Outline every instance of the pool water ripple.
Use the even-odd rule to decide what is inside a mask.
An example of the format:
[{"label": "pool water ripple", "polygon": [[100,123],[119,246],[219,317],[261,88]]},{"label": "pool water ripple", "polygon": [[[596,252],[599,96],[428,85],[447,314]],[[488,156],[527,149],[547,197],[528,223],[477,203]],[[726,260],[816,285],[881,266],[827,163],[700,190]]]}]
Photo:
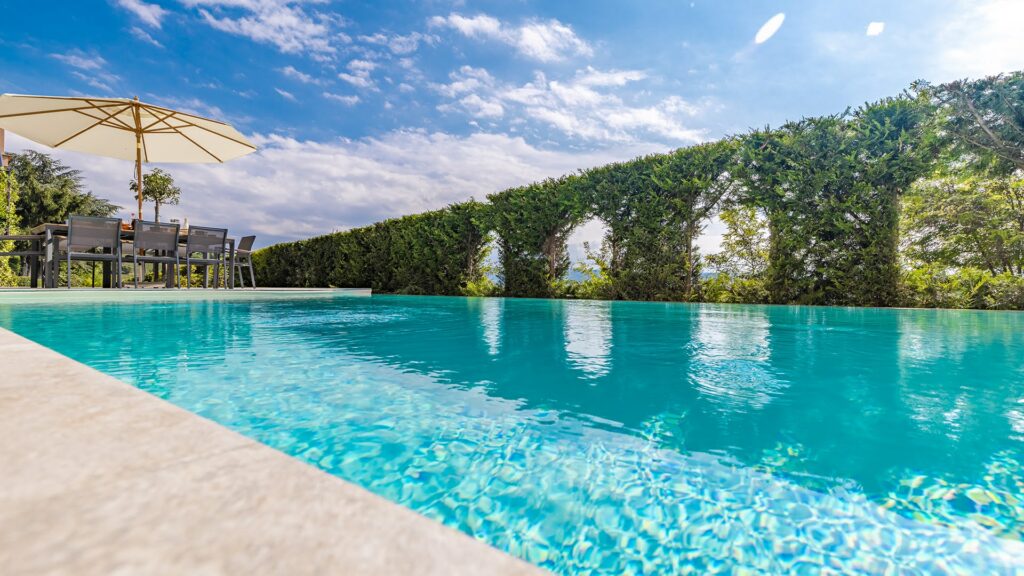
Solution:
[{"label": "pool water ripple", "polygon": [[200,301],[130,304],[0,305],[1,325],[538,565],[566,574],[732,573],[738,570],[772,573],[1015,573],[1024,562],[1024,403],[1024,316],[1011,313],[840,309],[378,296],[242,302]]}]

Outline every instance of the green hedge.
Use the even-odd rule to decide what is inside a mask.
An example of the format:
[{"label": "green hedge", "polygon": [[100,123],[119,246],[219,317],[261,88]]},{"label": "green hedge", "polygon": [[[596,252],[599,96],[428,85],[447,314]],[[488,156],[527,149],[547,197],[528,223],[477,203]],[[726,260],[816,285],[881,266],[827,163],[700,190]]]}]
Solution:
[{"label": "green hedge", "polygon": [[394,293],[461,295],[467,284],[479,279],[484,232],[479,220],[483,214],[483,204],[470,201],[436,211],[388,220],[369,226],[295,242],[278,244],[255,252],[254,263],[258,284],[265,286],[288,287],[371,287],[376,291]]},{"label": "green hedge", "polygon": [[[932,268],[909,273],[901,269],[899,246],[900,201],[912,183],[941,167],[962,166],[963,158],[937,110],[947,110],[926,92],[885,99],[834,115],[806,119],[729,138],[636,159],[490,194],[487,203],[471,201],[433,212],[389,220],[374,225],[260,250],[254,255],[259,283],[270,286],[368,286],[379,292],[427,294],[500,294],[517,297],[593,297],[614,299],[743,302],[869,306],[915,305],[990,308],[1024,308],[1024,280],[1011,275],[980,275],[968,268],[955,275]],[[701,267],[710,260],[700,255],[696,242],[715,213],[738,208],[742,214],[764,214],[767,233],[767,264],[755,272],[737,270],[704,279]],[[608,227],[600,253],[594,256],[601,270],[580,283],[566,280],[569,263],[566,242],[573,229],[590,218],[598,218]],[[496,236],[503,284],[495,290],[481,270],[487,237]],[[729,261],[726,247],[710,261]],[[998,77],[982,80],[982,84],[1003,81]],[[974,156],[988,153],[975,147]]]}]

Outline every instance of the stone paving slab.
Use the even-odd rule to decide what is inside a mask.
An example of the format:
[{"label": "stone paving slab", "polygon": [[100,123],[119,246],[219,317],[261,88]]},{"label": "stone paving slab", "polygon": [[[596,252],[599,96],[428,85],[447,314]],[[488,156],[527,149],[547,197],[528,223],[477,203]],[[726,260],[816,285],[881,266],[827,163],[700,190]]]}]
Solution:
[{"label": "stone paving slab", "polygon": [[45,574],[291,574],[530,575],[544,572],[462,534],[72,360],[0,328],[0,575]]}]

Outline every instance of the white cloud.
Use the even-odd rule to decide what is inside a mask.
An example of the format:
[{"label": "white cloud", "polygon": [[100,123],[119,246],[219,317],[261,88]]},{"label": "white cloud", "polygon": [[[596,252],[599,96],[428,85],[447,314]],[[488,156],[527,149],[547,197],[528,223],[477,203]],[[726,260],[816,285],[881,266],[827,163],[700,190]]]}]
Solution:
[{"label": "white cloud", "polygon": [[414,32],[404,35],[378,33],[371,35],[358,36],[358,39],[367,43],[385,46],[393,53],[400,55],[409,54],[418,50],[421,43],[432,45],[441,40],[435,35],[427,34],[423,34],[419,32]]},{"label": "white cloud", "polygon": [[529,21],[520,26],[508,25],[493,17],[484,14],[468,17],[453,12],[448,17],[436,16],[429,20],[431,26],[452,28],[467,37],[484,40],[488,39],[500,41],[512,46],[522,55],[543,62],[551,62],[560,61],[572,56],[593,56],[593,49],[589,44],[577,36],[572,27],[555,19],[544,21]]},{"label": "white cloud", "polygon": [[275,87],[275,91],[281,96],[289,101],[296,102],[297,98],[291,93],[282,89]]},{"label": "white cloud", "polygon": [[[583,152],[548,150],[533,146],[520,137],[483,133],[464,136],[418,131],[395,131],[378,138],[324,142],[304,141],[277,135],[250,137],[261,148],[255,153],[224,164],[170,164],[158,166],[169,171],[183,191],[180,205],[162,209],[163,218],[188,218],[192,224],[228,227],[233,237],[255,233],[261,245],[275,241],[304,238],[345,228],[364,225],[392,217],[439,208],[474,197],[482,200],[487,194],[510,187],[665,149],[661,144],[637,144]],[[57,150],[52,152],[70,165],[83,171],[88,189],[125,207],[125,217],[135,204],[126,184],[133,170],[132,163]],[[11,150],[46,149],[11,134],[9,141]]]},{"label": "white cloud", "polygon": [[473,17],[466,17],[452,12],[448,17],[438,16],[431,18],[430,24],[434,26],[447,26],[457,30],[466,36],[477,38],[500,38],[504,32],[502,24],[499,20],[493,17],[483,14]]},{"label": "white cloud", "polygon": [[117,0],[117,4],[121,7],[131,12],[142,22],[150,27],[161,28],[163,18],[170,12],[156,4],[147,3],[141,0]]},{"label": "white cloud", "polygon": [[935,71],[931,77],[938,81],[946,81],[964,77],[978,77],[1016,70],[1024,69],[1024,35],[1021,31],[1021,24],[1024,20],[1024,3],[1016,0],[1001,0],[971,1],[963,0],[951,11],[958,16],[943,23],[934,39],[936,49],[931,52],[934,57],[933,66]]},{"label": "white cloud", "polygon": [[72,68],[71,75],[86,84],[107,94],[114,92],[114,86],[120,81],[120,77],[106,70],[107,62],[103,57],[93,53],[87,53],[76,49],[64,54],[51,54],[51,57],[60,61]]},{"label": "white cloud", "polygon": [[130,30],[132,36],[141,41],[152,45],[159,48],[163,48],[163,45],[150,34],[146,31],[134,25]]},{"label": "white cloud", "polygon": [[762,44],[774,36],[781,27],[785,19],[785,13],[778,13],[765,22],[758,31],[755,36],[754,41],[757,44]]},{"label": "white cloud", "polygon": [[339,78],[357,87],[369,89],[375,87],[375,83],[365,75],[355,75],[347,73],[340,73]]},{"label": "white cloud", "polygon": [[476,94],[470,94],[459,101],[463,108],[467,110],[473,116],[479,118],[498,118],[504,115],[504,109],[501,103],[495,99],[485,99]]},{"label": "white cloud", "polygon": [[347,106],[352,106],[360,102],[360,97],[356,95],[342,95],[325,91],[322,94],[324,98],[341,103]]},{"label": "white cloud", "polygon": [[289,65],[279,70],[284,76],[306,84],[321,85],[323,82],[319,79],[315,78],[308,74],[298,70],[292,66]]},{"label": "white cloud", "polygon": [[101,56],[94,54],[90,54],[77,50],[73,50],[66,54],[51,54],[52,57],[64,63],[69,66],[82,70],[99,70],[104,68],[107,63]]},{"label": "white cloud", "polygon": [[883,33],[885,28],[885,22],[873,21],[868,24],[865,34],[868,36],[877,36]]},{"label": "white cloud", "polygon": [[486,69],[465,65],[458,70],[449,74],[450,84],[437,85],[433,86],[443,95],[452,98],[466,93],[480,90],[493,88],[497,84],[495,80]]},{"label": "white cloud", "polygon": [[556,20],[551,20],[547,22],[535,22],[526,24],[517,30],[515,44],[520,52],[543,62],[548,62],[561,60],[570,55],[592,56],[593,52],[592,48],[575,34],[571,27],[563,24]]},{"label": "white cloud", "polygon": [[376,89],[376,84],[371,77],[371,72],[377,68],[377,64],[368,60],[357,59],[350,61],[347,65],[348,72],[338,74],[339,78],[357,87],[367,89]]},{"label": "white cloud", "polygon": [[101,71],[95,71],[87,73],[83,73],[78,71],[72,71],[71,74],[86,84],[109,95],[114,92],[114,87],[120,79],[120,77],[112,73]]},{"label": "white cloud", "polygon": [[519,86],[498,82],[486,69],[464,66],[450,74],[450,83],[432,86],[436,91],[450,100],[437,108],[445,112],[463,112],[472,117],[492,119],[507,116],[511,110],[516,113],[512,121],[527,120],[552,128],[566,136],[592,143],[662,140],[673,144],[697,142],[704,139],[704,132],[688,127],[689,121],[700,111],[698,107],[676,96],[671,96],[642,105],[628,104],[611,90],[647,78],[646,72],[635,70],[619,70],[601,71],[588,66],[566,80],[553,80],[538,72],[533,81]]},{"label": "white cloud", "polygon": [[640,81],[647,78],[647,73],[639,70],[625,70],[599,71],[589,66],[580,72],[576,80],[580,85],[597,87],[610,86],[622,86],[632,82]]},{"label": "white cloud", "polygon": [[338,18],[314,12],[310,14],[303,9],[301,0],[180,0],[188,7],[198,8],[204,22],[217,30],[249,38],[257,42],[275,45],[281,52],[292,54],[307,53],[320,58],[333,54],[337,51],[332,44],[332,25]]}]

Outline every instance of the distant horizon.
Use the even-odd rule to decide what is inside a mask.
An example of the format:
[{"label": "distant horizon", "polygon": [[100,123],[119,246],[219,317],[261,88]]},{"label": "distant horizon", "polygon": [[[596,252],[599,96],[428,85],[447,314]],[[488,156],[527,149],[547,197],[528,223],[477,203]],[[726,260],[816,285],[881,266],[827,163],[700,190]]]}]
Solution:
[{"label": "distant horizon", "polygon": [[[224,165],[156,165],[172,173],[183,190],[182,205],[162,208],[163,217],[229,227],[234,235],[256,233],[260,245],[306,237],[436,208],[510,187],[808,116],[835,113],[864,102],[898,94],[917,78],[937,82],[1024,69],[1024,3],[1000,0],[950,2],[939,8],[923,1],[897,3],[874,1],[808,6],[798,2],[713,2],[570,3],[428,2],[383,7],[336,2],[236,2],[224,0],[110,0],[86,7],[78,3],[21,5],[7,14],[0,92],[132,97],[229,121],[261,147],[258,153]],[[131,211],[132,163],[50,150],[9,133],[7,149],[48,151],[84,173],[87,189]],[[599,242],[603,227],[592,221],[574,232],[568,243],[576,260],[583,241]],[[704,253],[716,251],[722,227],[713,221],[699,243]]]}]

